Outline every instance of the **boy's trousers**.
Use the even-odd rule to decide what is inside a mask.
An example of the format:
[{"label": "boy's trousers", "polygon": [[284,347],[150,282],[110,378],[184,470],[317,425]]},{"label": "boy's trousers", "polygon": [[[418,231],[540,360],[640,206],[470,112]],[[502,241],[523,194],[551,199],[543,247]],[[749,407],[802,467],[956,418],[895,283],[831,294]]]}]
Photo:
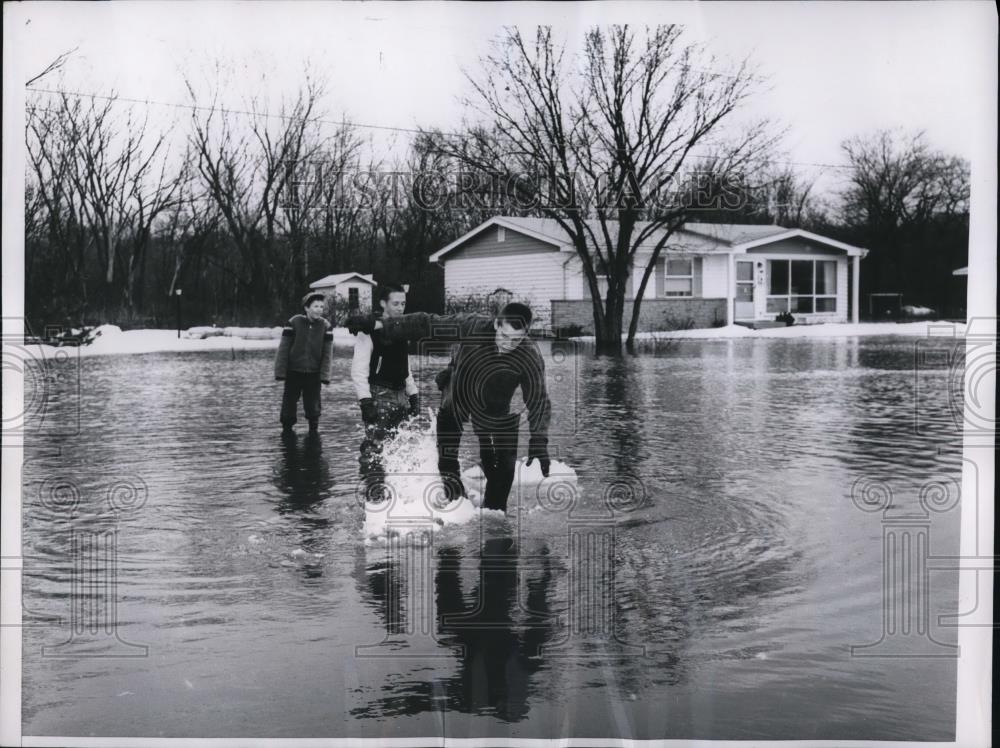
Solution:
[{"label": "boy's trousers", "polygon": [[361,475],[372,489],[384,480],[384,469],[382,461],[383,444],[394,435],[396,430],[409,415],[409,400],[403,388],[398,390],[378,385],[371,385],[371,393],[376,409],[376,424],[365,424],[365,435],[361,443],[359,461]]},{"label": "boy's trousers", "polygon": [[[483,503],[484,508],[505,511],[514,477],[517,457],[519,414],[473,418],[473,429],[479,441],[481,465],[486,481]],[[442,408],[437,417],[438,468],[450,499],[465,492],[461,483],[458,456],[463,427],[451,408]]]},{"label": "boy's trousers", "polygon": [[285,427],[294,426],[297,421],[297,407],[298,401],[301,395],[306,418],[311,424],[317,422],[321,412],[321,384],[320,373],[307,373],[291,371],[286,374],[280,417],[281,424]]}]

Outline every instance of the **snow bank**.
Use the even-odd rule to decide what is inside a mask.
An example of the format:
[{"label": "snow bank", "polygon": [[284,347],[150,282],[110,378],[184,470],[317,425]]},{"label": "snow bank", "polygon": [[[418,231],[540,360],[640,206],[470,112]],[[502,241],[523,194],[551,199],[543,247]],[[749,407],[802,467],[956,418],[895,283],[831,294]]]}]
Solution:
[{"label": "snow bank", "polygon": [[[731,325],[723,327],[640,333],[636,334],[636,341],[688,339],[776,338],[823,338],[869,336],[875,335],[884,336],[891,335],[906,336],[951,335],[961,337],[965,335],[965,324],[939,321],[918,321],[906,323],[885,322],[877,323],[832,323],[766,328],[754,330],[740,325]],[[572,339],[585,343],[595,341],[594,336],[583,336]]]},{"label": "snow bank", "polygon": [[[92,342],[72,349],[73,353],[82,356],[138,354],[160,352],[172,352],[275,349],[280,341],[281,327],[267,328],[228,328],[194,327],[182,332],[179,339],[176,330],[141,330],[123,331],[115,325],[102,325],[91,333]],[[28,355],[41,359],[51,357],[57,349],[46,345],[25,345],[24,349]],[[344,328],[334,328],[334,344],[342,346],[353,345],[354,337]]]}]

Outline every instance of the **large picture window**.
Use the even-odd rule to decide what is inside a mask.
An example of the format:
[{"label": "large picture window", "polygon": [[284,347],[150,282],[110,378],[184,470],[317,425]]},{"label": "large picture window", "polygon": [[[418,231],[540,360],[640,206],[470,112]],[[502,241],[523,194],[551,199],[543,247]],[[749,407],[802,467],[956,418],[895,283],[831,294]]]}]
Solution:
[{"label": "large picture window", "polygon": [[810,314],[836,312],[837,276],[837,265],[836,261],[818,260],[767,260],[767,313],[785,312]]},{"label": "large picture window", "polygon": [[664,295],[670,297],[684,296],[689,297],[693,295],[694,276],[693,259],[668,259],[665,264],[665,272]]}]

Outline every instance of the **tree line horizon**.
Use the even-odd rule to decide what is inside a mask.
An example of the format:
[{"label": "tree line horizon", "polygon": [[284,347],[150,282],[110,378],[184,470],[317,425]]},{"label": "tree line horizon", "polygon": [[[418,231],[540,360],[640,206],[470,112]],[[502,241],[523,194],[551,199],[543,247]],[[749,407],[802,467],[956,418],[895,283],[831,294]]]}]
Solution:
[{"label": "tree line horizon", "polygon": [[[441,312],[446,306],[442,271],[428,262],[429,255],[494,215],[549,217],[559,223],[581,259],[599,347],[612,352],[631,342],[642,292],[671,235],[686,222],[770,224],[810,230],[871,250],[861,269],[862,297],[874,292],[902,292],[905,301],[959,314],[950,271],[968,262],[969,162],[933,149],[921,131],[882,130],[854,135],[843,142],[845,186],[825,198],[811,180],[782,159],[783,130],[767,118],[742,117],[760,79],[747,59],[723,76],[706,49],[686,41],[681,26],[592,28],[583,35],[581,55],[569,55],[547,26],[526,37],[516,28],[503,29],[468,79],[463,122],[452,132],[420,128],[402,155],[390,156],[365,141],[357,125],[324,120],[325,81],[311,73],[276,107],[253,95],[242,113],[221,108],[222,73],[206,88],[186,77],[189,111],[183,127],[157,129],[137,106],[110,97],[80,96],[57,84],[45,94],[29,96],[26,127],[25,306],[31,328],[111,322],[126,327],[173,325],[175,289],[183,289],[184,315],[191,324],[274,325],[293,314],[310,281],[338,272],[374,273],[376,280],[409,283],[409,308]],[[657,241],[633,299],[625,295],[637,248],[655,234]],[[57,74],[67,57],[62,56],[39,76]],[[623,329],[624,311],[631,304],[633,325]]]}]

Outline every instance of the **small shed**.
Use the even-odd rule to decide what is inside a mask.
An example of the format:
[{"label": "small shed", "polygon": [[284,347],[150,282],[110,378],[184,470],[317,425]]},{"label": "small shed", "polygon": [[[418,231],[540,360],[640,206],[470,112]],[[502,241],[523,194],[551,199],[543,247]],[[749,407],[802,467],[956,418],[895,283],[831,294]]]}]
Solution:
[{"label": "small shed", "polygon": [[370,310],[372,306],[374,288],[377,284],[374,280],[372,275],[367,275],[355,272],[328,275],[310,284],[310,290],[322,293],[337,304],[346,304],[349,309]]}]

